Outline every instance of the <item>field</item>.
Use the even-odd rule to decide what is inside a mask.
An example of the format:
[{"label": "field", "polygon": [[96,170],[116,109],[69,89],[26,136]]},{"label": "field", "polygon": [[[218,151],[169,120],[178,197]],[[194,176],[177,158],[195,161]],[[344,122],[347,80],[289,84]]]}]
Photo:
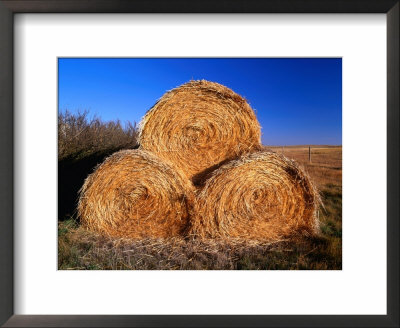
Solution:
[{"label": "field", "polygon": [[[309,146],[296,146],[274,147],[266,147],[266,148],[284,155],[299,162],[306,170],[320,189],[324,189],[327,186],[334,185],[342,187],[342,146],[321,146],[311,145]],[[311,161],[309,161],[309,148],[311,148]]]},{"label": "field", "polygon": [[311,163],[309,159],[309,146],[265,147],[270,150],[281,153],[299,162],[315,182],[319,188],[324,205],[318,212],[321,223],[321,234],[317,237],[291,241],[285,241],[273,244],[243,243],[234,243],[177,238],[166,240],[146,240],[136,241],[104,237],[87,231],[81,227],[76,217],[76,207],[77,193],[87,175],[108,155],[117,150],[136,147],[136,131],[134,125],[122,126],[120,122],[104,123],[96,119],[89,120],[86,112],[77,117],[67,113],[59,118],[59,195],[58,265],[61,270],[147,269],[187,269],[191,270],[204,269],[253,269],[262,270],[267,269],[282,270],[291,269],[322,270],[331,269],[340,270],[342,266],[342,146],[311,146]]}]

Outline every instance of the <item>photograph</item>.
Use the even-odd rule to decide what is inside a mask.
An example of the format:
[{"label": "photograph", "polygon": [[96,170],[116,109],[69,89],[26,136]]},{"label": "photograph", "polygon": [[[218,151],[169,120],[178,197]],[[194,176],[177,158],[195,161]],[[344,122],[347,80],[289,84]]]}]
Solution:
[{"label": "photograph", "polygon": [[57,123],[58,145],[58,270],[342,270],[342,57],[290,58],[162,58],[58,57],[58,112]]},{"label": "photograph", "polygon": [[2,145],[0,189],[2,213],[0,235],[0,327],[144,327],[187,326],[230,327],[399,327],[399,318],[399,104],[399,0],[310,1],[294,0],[270,1],[130,1],[0,0],[0,76],[0,141]]}]

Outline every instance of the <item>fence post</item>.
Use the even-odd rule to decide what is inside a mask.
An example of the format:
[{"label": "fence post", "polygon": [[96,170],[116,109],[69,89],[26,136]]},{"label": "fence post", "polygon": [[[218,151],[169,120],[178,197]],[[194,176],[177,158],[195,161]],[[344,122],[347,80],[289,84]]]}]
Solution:
[{"label": "fence post", "polygon": [[311,164],[311,146],[309,146],[309,161]]}]

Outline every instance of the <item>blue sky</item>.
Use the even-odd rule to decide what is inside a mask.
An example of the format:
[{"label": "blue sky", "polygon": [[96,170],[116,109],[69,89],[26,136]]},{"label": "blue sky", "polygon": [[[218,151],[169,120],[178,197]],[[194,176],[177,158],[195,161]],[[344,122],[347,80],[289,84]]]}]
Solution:
[{"label": "blue sky", "polygon": [[262,142],[267,145],[284,145],[323,144],[338,145],[342,144],[342,60],[337,58],[178,58],[171,59],[130,58],[59,58],[59,110],[74,112],[88,110],[91,115],[96,115],[105,121],[118,119],[124,122],[129,121],[138,123],[145,113],[165,92],[190,80],[205,79],[223,84],[244,97],[256,111],[257,117],[262,127]]}]

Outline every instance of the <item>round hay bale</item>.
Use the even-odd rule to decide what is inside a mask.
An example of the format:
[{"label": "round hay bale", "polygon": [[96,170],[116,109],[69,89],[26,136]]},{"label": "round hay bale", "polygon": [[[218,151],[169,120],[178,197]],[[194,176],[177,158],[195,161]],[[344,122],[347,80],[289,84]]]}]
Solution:
[{"label": "round hay bale", "polygon": [[165,238],[182,234],[187,227],[193,199],[193,186],[184,176],[164,162],[148,152],[140,150],[123,150],[115,153],[109,157],[89,175],[81,189],[78,207],[78,214],[82,223],[90,230],[117,237],[138,238]]},{"label": "round hay bale", "polygon": [[263,151],[243,156],[222,166],[214,172],[206,182],[202,190],[198,193],[195,216],[192,220],[191,233],[204,238],[230,238],[242,240],[278,241],[297,234],[315,234],[318,230],[318,223],[316,212],[320,202],[319,194],[310,179],[299,167],[295,162],[275,153]]},{"label": "round hay bale", "polygon": [[162,97],[146,114],[140,124],[139,140],[140,148],[153,152],[162,158],[169,161],[182,170],[195,184],[202,180],[202,176],[215,169],[224,162],[247,152],[261,148],[261,134],[260,127],[254,112],[245,99],[226,87],[217,83],[202,81],[191,81],[165,93]]}]

